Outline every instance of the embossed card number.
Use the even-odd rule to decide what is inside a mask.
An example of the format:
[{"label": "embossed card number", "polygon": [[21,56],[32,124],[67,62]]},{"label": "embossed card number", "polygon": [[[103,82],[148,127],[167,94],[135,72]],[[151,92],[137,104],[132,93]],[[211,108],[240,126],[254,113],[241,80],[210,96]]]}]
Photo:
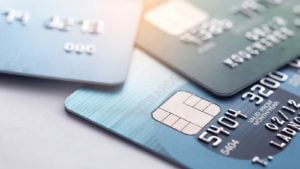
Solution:
[{"label": "embossed card number", "polygon": [[[68,32],[75,31],[74,27],[75,29],[77,26],[79,30],[84,34],[88,34],[95,35],[102,34],[104,31],[104,21],[103,21],[99,19],[80,19],[76,20],[75,18],[71,17],[63,17],[55,15],[56,16],[51,16],[47,21],[46,19],[45,23],[42,23],[47,30],[57,30],[63,32]],[[11,9],[7,9],[9,10],[0,11],[3,15],[4,16],[4,20],[9,24],[14,24],[14,22],[18,22],[25,26],[29,24],[30,24],[30,19],[34,19],[30,12],[23,10]],[[70,53],[85,54],[91,55],[95,53],[96,51],[96,46],[93,44],[86,44],[70,42],[66,42],[63,48],[66,53]]]}]

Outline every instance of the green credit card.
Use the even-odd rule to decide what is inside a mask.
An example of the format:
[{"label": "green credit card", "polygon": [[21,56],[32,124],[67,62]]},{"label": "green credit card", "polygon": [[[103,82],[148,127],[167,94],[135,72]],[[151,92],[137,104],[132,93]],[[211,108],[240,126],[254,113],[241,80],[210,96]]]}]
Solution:
[{"label": "green credit card", "polygon": [[240,91],[268,73],[282,66],[297,56],[300,52],[298,45],[300,38],[299,32],[300,24],[299,20],[300,16],[299,0],[246,0],[242,1],[238,0],[224,1],[213,0],[209,1],[201,0],[151,0],[146,3],[146,7],[137,42],[140,47],[167,65],[196,83],[216,94],[220,96],[230,96]]}]

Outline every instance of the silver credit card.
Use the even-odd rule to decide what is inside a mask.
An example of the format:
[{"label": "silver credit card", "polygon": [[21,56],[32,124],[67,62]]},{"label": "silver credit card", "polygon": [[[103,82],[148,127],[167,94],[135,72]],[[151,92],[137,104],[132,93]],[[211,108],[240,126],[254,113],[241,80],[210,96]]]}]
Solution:
[{"label": "silver credit card", "polygon": [[141,0],[76,0],[72,1],[64,0],[23,1],[17,0],[2,0],[0,3],[0,28],[1,34],[0,45],[0,72],[21,75],[82,82],[98,84],[114,85],[122,83],[126,78],[132,49],[134,42],[141,10],[142,4]]}]

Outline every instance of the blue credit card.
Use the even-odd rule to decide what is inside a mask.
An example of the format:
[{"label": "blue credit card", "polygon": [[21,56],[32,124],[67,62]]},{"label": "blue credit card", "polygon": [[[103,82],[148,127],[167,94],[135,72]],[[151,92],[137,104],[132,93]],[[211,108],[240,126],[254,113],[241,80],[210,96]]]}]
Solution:
[{"label": "blue credit card", "polygon": [[274,72],[270,73],[251,87],[230,98],[221,98],[210,94],[170,70],[141,52],[137,51],[133,61],[127,82],[121,87],[116,89],[86,88],[79,89],[66,99],[65,106],[68,111],[110,131],[169,160],[188,168],[225,169],[236,169],[261,168],[265,167],[274,169],[291,168],[297,168],[300,145],[300,138],[298,134],[300,127],[300,60],[296,60],[286,67]]},{"label": "blue credit card", "polygon": [[122,83],[126,79],[132,50],[138,25],[139,18],[142,6],[141,0],[76,0],[72,1],[64,0],[25,1],[15,0],[2,0],[0,3],[0,29],[1,33],[0,46],[0,71],[5,73],[38,77],[76,81],[99,84],[113,85]]}]

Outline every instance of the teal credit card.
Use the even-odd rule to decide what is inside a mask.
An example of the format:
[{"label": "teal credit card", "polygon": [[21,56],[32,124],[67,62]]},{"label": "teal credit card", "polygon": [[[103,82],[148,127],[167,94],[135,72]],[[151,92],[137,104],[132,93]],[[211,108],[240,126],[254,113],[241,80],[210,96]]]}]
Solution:
[{"label": "teal credit card", "polygon": [[267,74],[283,66],[290,61],[296,58],[300,52],[298,45],[300,38],[299,10],[300,6],[299,0],[232,0],[228,1],[212,0],[146,0],[146,7],[137,38],[137,45],[163,63],[192,81],[215,94],[221,96],[231,96],[248,87]]},{"label": "teal credit card", "polygon": [[210,94],[175,73],[143,53],[136,51],[127,82],[121,87],[116,89],[84,88],[78,90],[66,99],[65,106],[68,111],[110,131],[166,159],[187,168],[226,169],[269,168],[275,169],[296,168],[299,164],[300,137],[298,135],[300,125],[300,60],[296,60],[284,68],[269,74],[251,87],[230,98],[221,98]]}]

